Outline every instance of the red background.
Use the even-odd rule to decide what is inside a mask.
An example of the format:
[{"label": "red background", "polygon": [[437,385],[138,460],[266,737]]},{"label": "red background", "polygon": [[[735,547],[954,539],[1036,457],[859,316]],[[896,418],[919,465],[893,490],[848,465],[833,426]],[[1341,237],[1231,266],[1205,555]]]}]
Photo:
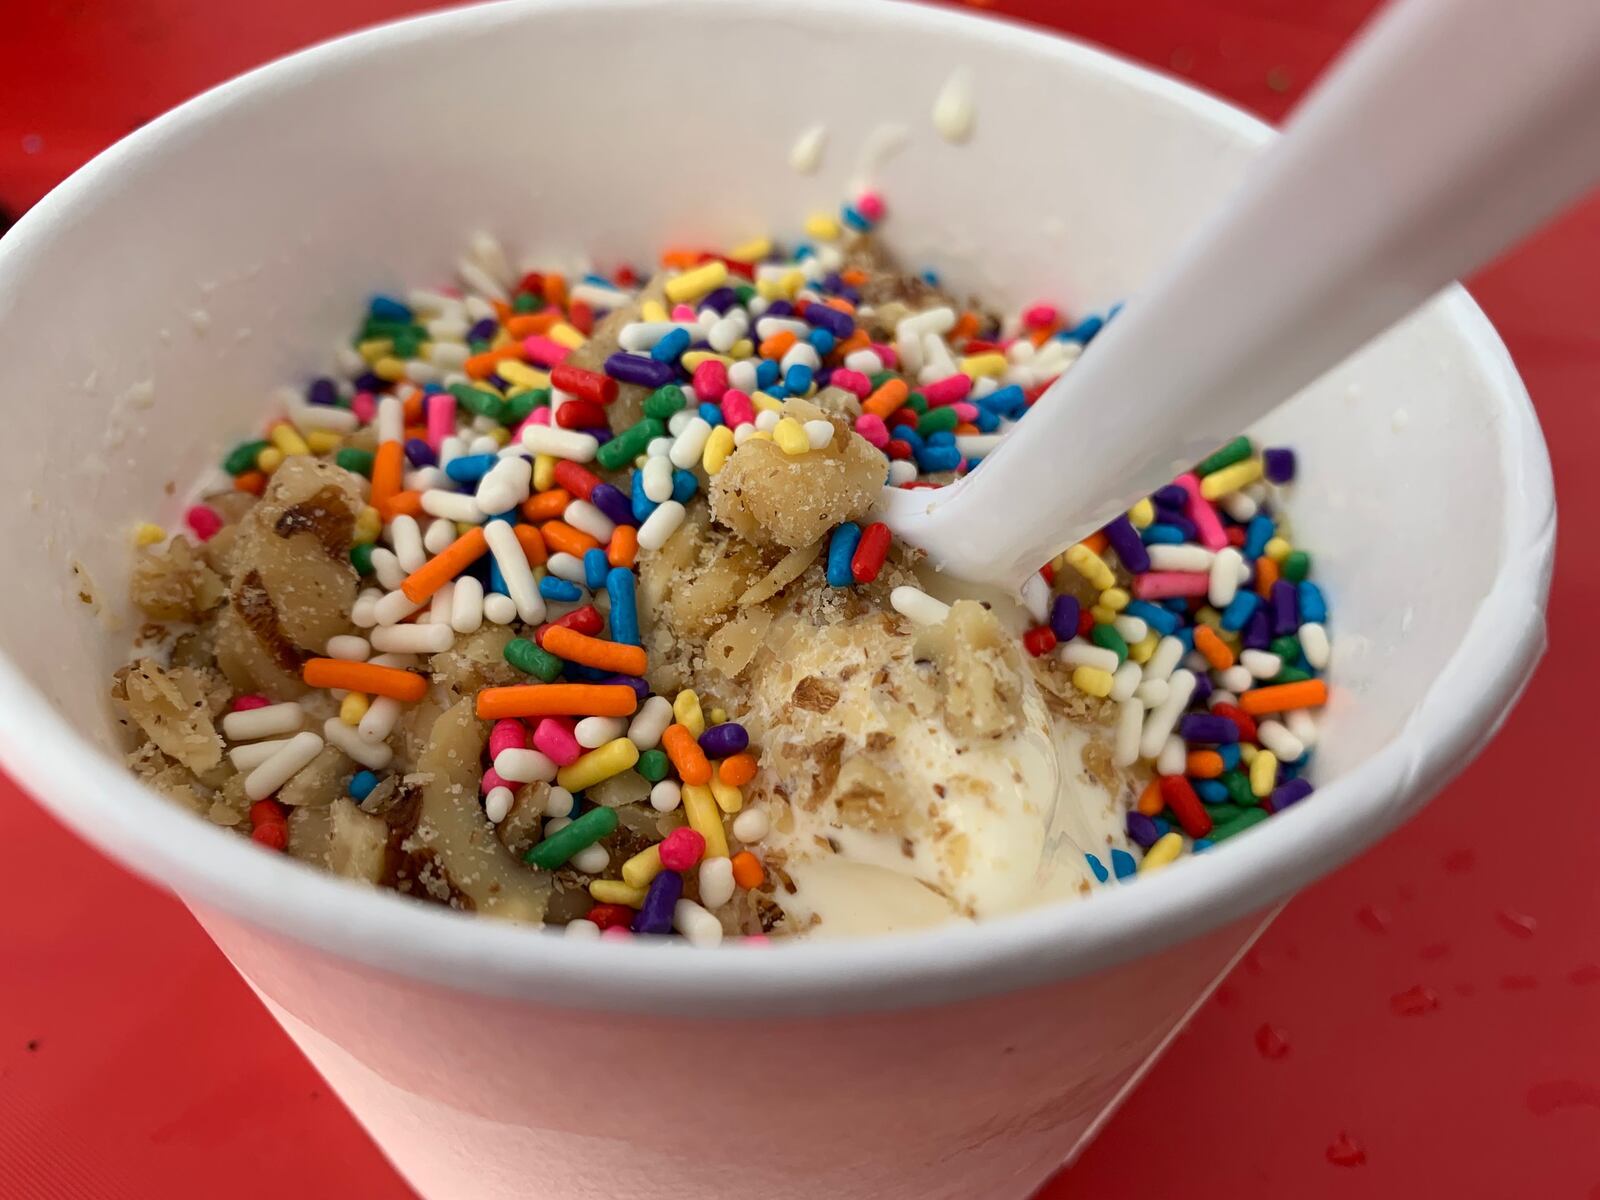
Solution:
[{"label": "red background", "polygon": [[[1594,407],[1600,376],[1600,203],[1592,203],[1470,282],[1515,355],[1537,403],[1552,449],[1563,520],[1551,617],[1552,651],[1501,738],[1429,811],[1395,837],[1296,900],[1081,1161],[1047,1190],[1046,1197],[1145,1198],[1528,1196],[1600,1198],[1600,885],[1589,850],[1600,837],[1592,787],[1562,752],[1591,735],[1596,657],[1588,628],[1600,588],[1588,523],[1600,500]],[[10,901],[0,911],[7,986],[0,988],[0,1197],[354,1196],[381,1200],[410,1194],[176,901],[134,881],[80,845],[8,786],[0,802]],[[39,0],[8,5],[0,48],[0,206],[19,213],[84,160],[144,120],[238,71],[314,40],[425,6],[402,0],[283,0],[250,6],[187,0]],[[1280,118],[1373,7],[1369,0],[997,0],[990,10],[1047,24],[1186,77],[1272,119]]]}]

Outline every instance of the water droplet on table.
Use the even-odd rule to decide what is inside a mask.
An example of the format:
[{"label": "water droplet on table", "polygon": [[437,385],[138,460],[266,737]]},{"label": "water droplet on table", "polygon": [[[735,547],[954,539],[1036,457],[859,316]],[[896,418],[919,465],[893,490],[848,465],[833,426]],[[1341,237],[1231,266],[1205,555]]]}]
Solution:
[{"label": "water droplet on table", "polygon": [[1385,910],[1372,905],[1364,905],[1356,912],[1356,918],[1359,924],[1368,931],[1378,934],[1387,933],[1391,920],[1390,914]]},{"label": "water droplet on table", "polygon": [[1394,995],[1390,998],[1391,1009],[1396,1015],[1405,1016],[1421,1015],[1439,1008],[1438,994],[1431,989],[1421,985],[1417,985]]},{"label": "water droplet on table", "polygon": [[1264,1023],[1256,1030],[1255,1043],[1260,1054],[1265,1058],[1276,1061],[1285,1058],[1291,1049],[1286,1033],[1279,1027]]},{"label": "water droplet on table", "polygon": [[1342,1131],[1326,1149],[1327,1160],[1334,1165],[1349,1167],[1360,1166],[1366,1164],[1366,1155],[1363,1145]]},{"label": "water droplet on table", "polygon": [[1502,910],[1496,913],[1496,919],[1505,930],[1514,936],[1525,939],[1533,937],[1539,925],[1535,917],[1512,910]]}]

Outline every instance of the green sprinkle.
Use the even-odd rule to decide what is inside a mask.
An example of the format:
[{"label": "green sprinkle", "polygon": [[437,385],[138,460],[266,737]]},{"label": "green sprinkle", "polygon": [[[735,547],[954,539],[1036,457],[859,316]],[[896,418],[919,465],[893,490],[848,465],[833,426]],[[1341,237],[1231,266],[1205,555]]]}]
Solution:
[{"label": "green sprinkle", "polygon": [[1280,566],[1281,577],[1286,580],[1297,583],[1304,581],[1309,575],[1311,570],[1311,560],[1308,553],[1298,550],[1293,550],[1286,556]]},{"label": "green sprinkle", "polygon": [[409,322],[368,317],[364,322],[360,333],[354,340],[358,342],[375,339],[393,338],[409,333],[417,328]]},{"label": "green sprinkle", "polygon": [[747,307],[751,299],[757,295],[756,289],[750,284],[741,283],[736,285],[734,289],[739,301],[740,305]]},{"label": "green sprinkle", "polygon": [[671,765],[665,752],[659,749],[652,749],[641,753],[635,768],[638,774],[652,783],[658,782],[665,778]]},{"label": "green sprinkle", "polygon": [[490,349],[491,341],[484,339],[473,339],[468,342],[468,349],[474,354],[480,354]]},{"label": "green sprinkle", "polygon": [[1284,684],[1305,681],[1313,678],[1311,673],[1296,667],[1286,666],[1270,682],[1274,685]]},{"label": "green sprinkle", "polygon": [[1251,790],[1247,777],[1237,769],[1223,774],[1220,779],[1235,804],[1243,808],[1256,807],[1260,801]]},{"label": "green sprinkle", "polygon": [[371,543],[362,543],[352,546],[350,553],[350,560],[360,576],[372,575],[372,557],[375,546]]},{"label": "green sprinkle", "polygon": [[601,805],[589,809],[566,826],[529,849],[525,856],[525,862],[547,870],[553,870],[563,865],[580,851],[610,835],[619,826],[616,811]]},{"label": "green sprinkle", "polygon": [[1246,810],[1230,803],[1206,805],[1205,810],[1216,825],[1222,825],[1242,815]]},{"label": "green sprinkle", "polygon": [[1112,651],[1117,655],[1119,666],[1126,661],[1129,650],[1125,638],[1110,624],[1095,624],[1090,633],[1090,639],[1093,644]]},{"label": "green sprinkle", "polygon": [[232,476],[237,476],[254,469],[257,455],[270,444],[264,440],[254,440],[238,444],[225,458],[222,465],[225,471]]},{"label": "green sprinkle", "polygon": [[501,397],[493,393],[464,384],[454,384],[448,390],[455,397],[460,405],[475,415],[485,416],[497,421],[503,421],[507,402]]},{"label": "green sprinkle", "polygon": [[501,419],[503,424],[511,428],[518,426],[537,408],[548,405],[552,396],[549,388],[536,388],[508,397],[505,402],[504,413]]},{"label": "green sprinkle", "polygon": [[562,670],[563,662],[528,639],[516,638],[507,643],[503,652],[504,659],[516,669],[534,676],[547,683],[554,681]]},{"label": "green sprinkle", "polygon": [[540,311],[546,306],[542,297],[526,291],[519,291],[513,298],[512,307],[514,312],[521,314],[535,313]]},{"label": "green sprinkle", "polygon": [[338,450],[335,456],[335,464],[343,469],[370,478],[375,457],[373,452],[347,447]]},{"label": "green sprinkle", "polygon": [[876,390],[885,383],[899,378],[898,374],[892,370],[884,369],[873,374],[869,377],[872,388]]},{"label": "green sprinkle", "polygon": [[1199,463],[1195,472],[1202,477],[1248,458],[1251,453],[1251,443],[1247,437],[1239,436],[1229,442]]},{"label": "green sprinkle", "polygon": [[903,405],[921,415],[930,414],[930,408],[924,394],[917,392],[910,392]]},{"label": "green sprinkle", "polygon": [[395,335],[393,339],[393,354],[402,359],[412,359],[416,357],[425,339],[408,329]]},{"label": "green sprinkle", "polygon": [[1243,811],[1237,816],[1225,823],[1217,823],[1207,837],[1214,842],[1219,842],[1235,835],[1266,819],[1269,815],[1265,809],[1258,806]]},{"label": "green sprinkle", "polygon": [[952,407],[947,406],[931,410],[919,418],[917,428],[919,434],[925,437],[937,432],[953,432],[959,421],[955,411]]},{"label": "green sprinkle", "polygon": [[617,470],[623,468],[635,458],[644,453],[651,440],[665,435],[665,426],[661,421],[652,417],[646,417],[600,446],[595,459],[604,470]]},{"label": "green sprinkle", "polygon": [[1269,646],[1269,652],[1276,655],[1286,664],[1298,663],[1303,650],[1296,636],[1290,635],[1285,635],[1272,640]]},{"label": "green sprinkle", "polygon": [[687,400],[680,386],[676,384],[666,384],[651,393],[644,402],[642,411],[645,417],[665,421],[686,406]]}]

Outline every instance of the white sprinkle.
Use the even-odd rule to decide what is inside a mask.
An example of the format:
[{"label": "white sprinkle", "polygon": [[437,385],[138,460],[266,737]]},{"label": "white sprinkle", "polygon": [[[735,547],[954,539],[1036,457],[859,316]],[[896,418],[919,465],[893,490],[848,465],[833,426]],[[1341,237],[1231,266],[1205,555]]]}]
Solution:
[{"label": "white sprinkle", "polygon": [[1258,723],[1258,738],[1262,746],[1273,753],[1281,762],[1289,763],[1295,762],[1303,756],[1306,749],[1303,743],[1283,724],[1275,720],[1265,720]]},{"label": "white sprinkle", "polygon": [[948,346],[941,335],[936,333],[926,333],[923,338],[923,354],[924,364],[919,373],[919,377],[923,383],[930,383],[957,374],[957,366]]},{"label": "white sprinkle", "polygon": [[393,441],[398,442],[404,438],[404,412],[403,403],[399,397],[394,395],[383,395],[378,401],[375,422],[377,433],[377,439],[380,443]]},{"label": "white sprinkle", "polygon": [[569,861],[572,868],[586,874],[597,875],[605,871],[610,862],[610,854],[603,845],[595,843],[574,854]]},{"label": "white sprinkle", "polygon": [[594,749],[623,736],[629,724],[621,718],[592,716],[578,721],[574,729],[574,736],[579,745],[587,749]]},{"label": "white sprinkle", "polygon": [[456,633],[463,634],[474,633],[481,627],[484,613],[484,594],[481,582],[475,576],[463,575],[457,578],[452,593],[452,604],[449,623]]},{"label": "white sprinkle", "polygon": [[950,76],[935,101],[932,112],[933,124],[942,138],[951,143],[963,143],[971,136],[975,122],[975,108],[972,73],[967,67],[958,67]]},{"label": "white sprinkle", "polygon": [[370,657],[371,647],[367,639],[354,635],[344,634],[330,638],[325,647],[325,653],[329,657],[346,661],[363,662]]},{"label": "white sprinkle", "polygon": [[576,919],[567,922],[564,928],[563,936],[575,940],[598,940],[601,935],[600,927],[592,921],[585,919]]},{"label": "white sprinkle", "polygon": [[1156,762],[1156,770],[1160,775],[1182,775],[1186,767],[1187,748],[1185,743],[1180,737],[1172,736],[1167,739]]},{"label": "white sprinkle", "polygon": [[231,741],[249,741],[298,731],[302,727],[304,714],[300,704],[291,701],[227,713],[222,720],[222,733]]},{"label": "white sprinkle", "polygon": [[1120,614],[1112,622],[1113,626],[1130,646],[1143,640],[1149,632],[1148,624],[1141,618]]},{"label": "white sprinkle", "polygon": [[526,556],[511,524],[506,521],[495,521],[486,526],[485,531],[489,549],[504,581],[505,586],[518,614],[525,623],[535,624],[545,619],[545,606]]},{"label": "white sprinkle", "polygon": [[1203,546],[1188,544],[1154,544],[1147,548],[1152,570],[1161,571],[1198,572],[1211,570],[1215,553]]},{"label": "white sprinkle", "polygon": [[369,741],[361,736],[358,729],[347,724],[336,715],[324,721],[324,736],[327,741],[360,765],[373,770],[380,770],[389,765],[393,757],[393,750],[383,741]]},{"label": "white sprinkle", "polygon": [[575,803],[575,799],[572,793],[566,789],[555,785],[549,789],[545,805],[545,813],[547,817],[558,819],[565,818],[571,813]]},{"label": "white sprinkle", "polygon": [[1327,667],[1331,654],[1331,644],[1325,628],[1321,623],[1308,622],[1300,626],[1297,636],[1307,662],[1314,669],[1321,670]]},{"label": "white sprinkle", "polygon": [[1050,586],[1037,571],[1027,577],[1020,589],[1020,600],[1034,622],[1041,625],[1047,623],[1052,602]]},{"label": "white sprinkle", "polygon": [[791,347],[780,359],[780,373],[786,375],[790,367],[797,365],[809,366],[813,371],[820,369],[821,361],[816,349],[807,342],[801,340]]},{"label": "white sprinkle", "polygon": [[1142,682],[1142,667],[1130,659],[1113,671],[1113,682],[1109,697],[1113,702],[1121,702],[1131,698]]},{"label": "white sprinkle", "polygon": [[1239,569],[1244,559],[1238,548],[1228,546],[1216,552],[1209,569],[1208,598],[1211,605],[1220,610],[1227,607],[1235,597],[1239,582]]},{"label": "white sprinkle", "polygon": [[543,828],[541,840],[546,840],[573,822],[564,815],[547,820]]},{"label": "white sprinkle", "polygon": [[875,350],[865,349],[851,352],[845,359],[845,364],[848,369],[870,376],[883,370],[883,363],[880,355]]},{"label": "white sprinkle", "polygon": [[414,288],[407,293],[407,303],[415,311],[426,314],[437,314],[458,319],[463,311],[462,301],[455,296],[425,288]]},{"label": "white sprinkle", "polygon": [[777,410],[765,409],[758,412],[754,423],[757,430],[761,432],[771,432],[782,418],[782,414]]},{"label": "white sprinkle", "polygon": [[424,654],[434,654],[448,650],[453,645],[455,634],[448,624],[418,623],[381,625],[372,631],[371,640],[373,647],[379,651]]},{"label": "white sprinkle", "polygon": [[509,289],[516,279],[504,250],[495,236],[483,230],[473,234],[469,243],[469,254],[472,260],[504,288]]},{"label": "white sprinkle", "polygon": [[1221,705],[1237,705],[1238,697],[1235,693],[1217,686],[1208,696],[1206,702],[1208,709],[1214,709]]},{"label": "white sprinkle", "polygon": [[557,773],[557,764],[541,752],[531,749],[509,748],[501,751],[493,760],[493,769],[502,777],[512,782],[520,783],[553,781]]},{"label": "white sprinkle", "polygon": [[377,602],[385,594],[378,588],[367,588],[360,593],[352,606],[351,621],[357,628],[369,628],[376,624],[374,609]]},{"label": "white sprinkle", "polygon": [[400,588],[408,573],[402,566],[393,551],[383,547],[374,547],[371,556],[371,563],[374,575],[384,588],[391,591]]},{"label": "white sprinkle", "polygon": [[[717,321],[707,334],[707,342],[713,350],[719,353],[727,353],[744,335],[746,326],[729,315]],[[755,365],[748,360],[742,360],[729,367],[730,380],[741,390],[749,390],[755,386]]]},{"label": "white sprinkle", "polygon": [[[385,595],[374,607],[374,614],[379,628],[397,624],[423,607],[426,602],[419,603],[411,600],[403,591],[395,590]],[[371,637],[375,646],[377,631],[375,628]]]},{"label": "white sprinkle", "polygon": [[425,466],[409,471],[404,477],[403,483],[406,490],[421,492],[433,489],[448,491],[454,490],[454,483],[445,472],[434,466]]},{"label": "white sprinkle", "polygon": [[640,528],[638,534],[638,544],[641,549],[652,551],[660,550],[682,524],[686,515],[685,506],[674,500],[669,500],[657,506]]},{"label": "white sprinkle", "polygon": [[500,593],[492,593],[484,596],[482,608],[484,618],[494,625],[507,626],[517,619],[518,611],[515,601],[508,595]]},{"label": "white sprinkle", "polygon": [[814,419],[804,422],[803,429],[807,437],[812,450],[826,449],[832,442],[836,432],[832,422],[824,419]]},{"label": "white sprinkle", "polygon": [[[470,348],[463,343],[433,342],[423,347],[425,358],[442,372],[457,372],[461,370],[470,356]],[[449,382],[465,381],[459,377]]]},{"label": "white sprinkle", "polygon": [[[665,436],[651,439],[646,448],[647,459],[666,458],[670,451],[673,439]],[[670,470],[670,460],[667,464]]]},{"label": "white sprinkle", "polygon": [[813,174],[820,164],[827,137],[826,125],[818,123],[807,127],[797,137],[791,148],[789,156],[789,166],[796,172],[805,175]]},{"label": "white sprinkle", "polygon": [[1186,652],[1184,645],[1177,637],[1169,635],[1160,639],[1155,650],[1144,666],[1144,676],[1146,680],[1167,680]]},{"label": "white sprinkle", "polygon": [[1006,434],[1002,432],[984,434],[960,434],[956,436],[956,446],[963,456],[981,458],[994,450],[1004,439]]},{"label": "white sprinkle", "polygon": [[449,547],[456,540],[457,534],[455,524],[443,518],[436,518],[429,523],[423,538],[424,549],[430,554],[439,554]]},{"label": "white sprinkle", "polygon": [[414,517],[402,514],[393,518],[388,527],[388,534],[400,567],[408,574],[421,568],[428,560],[423,544],[421,529]]},{"label": "white sprinkle", "polygon": [[312,732],[306,731],[296,734],[280,749],[246,776],[244,784],[245,796],[253,803],[271,795],[315,758],[324,745],[323,738]]},{"label": "white sprinkle", "polygon": [[1236,491],[1223,496],[1218,502],[1230,518],[1238,522],[1247,522],[1257,514],[1259,506],[1254,498],[1242,491]]},{"label": "white sprinkle", "polygon": [[484,805],[485,814],[490,821],[497,825],[506,818],[514,802],[514,795],[510,789],[497,785],[489,791],[485,798]]},{"label": "white sprinkle", "polygon": [[464,285],[471,291],[494,300],[506,301],[508,297],[506,290],[478,264],[469,260],[463,259],[458,264],[458,274]]},{"label": "white sprinkle", "polygon": [[548,556],[545,566],[548,573],[559,578],[585,587],[586,573],[582,560],[568,552],[557,552]]},{"label": "white sprinkle", "polygon": [[642,489],[647,499],[658,504],[671,498],[673,487],[673,470],[671,462],[666,457],[651,457],[646,460],[643,470]]},{"label": "white sprinkle", "polygon": [[626,306],[634,299],[630,292],[611,287],[603,287],[589,282],[580,282],[570,288],[568,294],[570,300],[579,300],[595,309],[606,310],[613,310]]},{"label": "white sprinkle", "polygon": [[917,476],[918,470],[915,464],[906,460],[894,460],[889,463],[888,482],[890,486],[897,486],[913,481]]},{"label": "white sprinkle", "polygon": [[681,788],[677,782],[670,780],[662,780],[653,786],[650,793],[650,801],[654,809],[664,813],[676,810],[681,802]]},{"label": "white sprinkle", "polygon": [[312,431],[324,431],[347,435],[357,428],[359,421],[353,411],[333,405],[306,403],[290,392],[290,399],[286,407],[290,420],[301,432]]},{"label": "white sprinkle", "polygon": [[[496,455],[501,448],[495,438],[486,433],[469,441],[466,452],[469,456],[488,455]],[[480,420],[487,421],[491,426],[495,423],[489,418],[474,417],[474,423]]]},{"label": "white sprinkle", "polygon": [[719,908],[731,901],[735,888],[731,861],[728,857],[718,856],[704,859],[699,865],[698,876],[701,902],[706,908],[713,909]]},{"label": "white sprinkle", "polygon": [[532,462],[518,454],[504,456],[481,478],[475,493],[474,501],[480,511],[492,514],[507,512],[524,502],[531,495]]},{"label": "white sprinkle", "polygon": [[1149,711],[1141,738],[1140,751],[1142,757],[1154,759],[1160,755],[1179,718],[1187,706],[1195,688],[1195,676],[1187,670],[1180,669],[1173,672],[1169,681],[1169,694],[1163,702]]},{"label": "white sprinkle", "polygon": [[1115,765],[1125,767],[1138,761],[1143,722],[1146,710],[1143,702],[1137,698],[1130,698],[1123,701],[1119,708],[1113,751],[1113,761]]},{"label": "white sprinkle", "polygon": [[528,424],[523,427],[522,438],[524,447],[535,454],[542,454],[584,463],[592,461],[599,447],[599,442],[594,436],[579,431],[550,426]]},{"label": "white sprinkle", "polygon": [[690,332],[692,337],[698,330],[698,325],[692,326],[683,322],[661,321],[659,322],[632,322],[625,325],[618,331],[618,343],[620,348],[632,352],[649,352],[663,336],[677,329],[684,329]]},{"label": "white sprinkle", "polygon": [[711,433],[711,426],[701,416],[693,415],[683,426],[682,430],[676,437],[668,457],[672,464],[679,469],[690,469],[700,463],[706,443]]},{"label": "white sprinkle", "polygon": [[915,624],[929,626],[942,624],[949,616],[950,606],[915,587],[902,585],[893,589],[890,594],[890,605]]},{"label": "white sprinkle", "polygon": [[452,435],[443,439],[440,445],[438,457],[441,468],[447,466],[450,462],[466,453],[466,442],[461,436]]},{"label": "white sprinkle", "polygon": [[665,697],[654,695],[645,701],[633,718],[627,729],[627,736],[641,752],[656,748],[665,729],[675,720],[672,705]]},{"label": "white sprinkle", "polygon": [[1139,700],[1148,708],[1154,707],[1164,701],[1169,693],[1169,684],[1164,680],[1146,680],[1135,689],[1134,697]]},{"label": "white sprinkle", "polygon": [[615,530],[615,524],[599,509],[589,502],[581,499],[574,499],[567,506],[562,516],[565,523],[589,535],[602,543],[608,542]]},{"label": "white sprinkle", "polygon": [[1317,721],[1308,710],[1304,709],[1290,710],[1285,716],[1286,727],[1300,742],[1305,749],[1310,749],[1317,744],[1319,733]]},{"label": "white sprinkle", "polygon": [[746,808],[735,817],[731,825],[732,832],[738,841],[747,845],[757,843],[765,838],[770,829],[770,820],[764,811],[758,808]]},{"label": "white sprinkle", "polygon": [[1282,672],[1283,664],[1280,656],[1271,652],[1254,649],[1245,649],[1240,652],[1239,663],[1256,679],[1270,679]]},{"label": "white sprinkle", "polygon": [[289,742],[290,738],[279,738],[242,745],[229,750],[228,755],[230,761],[237,771],[247,773],[259,766]]},{"label": "white sprinkle", "polygon": [[1254,685],[1254,678],[1248,669],[1241,665],[1236,664],[1217,673],[1216,679],[1218,684],[1229,691],[1237,694],[1249,689]]},{"label": "white sprinkle", "polygon": [[712,914],[695,902],[685,899],[679,899],[674,906],[673,926],[692,946],[707,947],[718,945],[722,941],[723,931],[720,921]]},{"label": "white sprinkle", "polygon": [[735,448],[741,447],[753,437],[757,431],[756,426],[749,422],[744,422],[735,427],[733,431]]},{"label": "white sprinkle", "polygon": [[487,516],[478,506],[474,498],[468,495],[435,488],[424,490],[421,495],[421,507],[429,515],[467,524],[482,524]]},{"label": "white sprinkle", "polygon": [[765,340],[779,333],[788,332],[795,334],[798,339],[805,339],[811,332],[811,328],[807,323],[788,317],[764,317],[756,323],[756,334],[758,339]]},{"label": "white sprinkle", "polygon": [[394,698],[381,696],[373,699],[357,728],[362,738],[370,742],[383,742],[392,732],[402,710],[402,704]]},{"label": "white sprinkle", "polygon": [[1060,645],[1058,655],[1061,662],[1070,666],[1084,666],[1112,673],[1119,671],[1118,657],[1115,652],[1109,649],[1092,644],[1080,638],[1076,638]]}]

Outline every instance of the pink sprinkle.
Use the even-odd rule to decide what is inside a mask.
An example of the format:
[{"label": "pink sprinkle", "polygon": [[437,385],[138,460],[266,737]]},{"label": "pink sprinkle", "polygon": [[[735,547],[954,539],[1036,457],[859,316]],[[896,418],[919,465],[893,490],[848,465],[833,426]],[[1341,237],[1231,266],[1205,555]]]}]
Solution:
[{"label": "pink sprinkle", "polygon": [[725,422],[734,429],[741,425],[754,423],[756,415],[751,397],[740,389],[728,388],[721,396],[721,408]]},{"label": "pink sprinkle", "polygon": [[955,403],[950,406],[956,414],[959,421],[971,423],[975,423],[977,419],[979,410],[974,404],[963,401]]},{"label": "pink sprinkle", "polygon": [[484,771],[480,784],[480,793],[486,795],[496,787],[504,787],[515,792],[515,785],[501,777],[492,767]]},{"label": "pink sprinkle", "polygon": [[738,944],[758,949],[769,949],[773,946],[771,939],[767,934],[747,934],[738,940]]},{"label": "pink sprinkle", "polygon": [[686,871],[700,861],[706,846],[704,836],[689,827],[681,827],[672,831],[659,845],[660,858],[664,868],[673,871]]},{"label": "pink sprinkle", "polygon": [[970,392],[972,381],[966,374],[958,373],[919,388],[930,407],[950,404],[965,398]]},{"label": "pink sprinkle", "polygon": [[630,930],[622,925],[612,925],[604,929],[601,934],[602,939],[617,940],[626,940],[633,936]]},{"label": "pink sprinkle", "polygon": [[443,441],[454,434],[457,411],[456,397],[449,393],[437,393],[428,397],[426,404],[427,412],[426,416],[427,440],[431,448],[438,452]]},{"label": "pink sprinkle", "polygon": [[185,520],[198,539],[203,542],[207,541],[218,533],[223,525],[223,518],[213,509],[204,505],[195,505],[186,511]]},{"label": "pink sprinkle", "polygon": [[671,321],[682,323],[694,323],[697,319],[697,314],[691,305],[680,303],[674,306],[670,313]]},{"label": "pink sprinkle", "polygon": [[527,730],[519,719],[502,719],[495,722],[491,730],[488,743],[491,763],[504,749],[525,749],[527,745]]},{"label": "pink sprinkle", "polygon": [[540,366],[550,367],[563,363],[570,353],[568,348],[543,335],[532,335],[524,340],[523,347],[528,359]]},{"label": "pink sprinkle", "polygon": [[1133,590],[1137,598],[1150,600],[1176,597],[1206,596],[1209,588],[1209,573],[1202,572],[1156,571],[1136,576],[1133,581]]},{"label": "pink sprinkle", "polygon": [[254,693],[241,695],[235,698],[231,705],[231,711],[247,711],[268,706],[272,703],[267,697]]},{"label": "pink sprinkle", "polygon": [[855,422],[855,430],[872,445],[881,450],[885,448],[890,440],[889,432],[882,418],[870,413],[863,413]]},{"label": "pink sprinkle", "polygon": [[1022,321],[1025,327],[1031,329],[1048,329],[1056,325],[1059,320],[1059,313],[1055,306],[1041,302],[1026,309],[1022,315]]},{"label": "pink sprinkle", "polygon": [[835,369],[829,380],[830,386],[841,388],[861,398],[867,397],[872,391],[870,378],[863,373],[844,368]]},{"label": "pink sprinkle", "polygon": [[718,403],[729,388],[727,368],[719,359],[705,359],[693,371],[692,383],[696,396],[703,402]]},{"label": "pink sprinkle", "polygon": [[557,718],[547,717],[541,720],[533,735],[534,746],[559,766],[569,765],[577,760],[583,753],[582,747],[577,743],[570,724]]},{"label": "pink sprinkle", "polygon": [[898,355],[892,345],[873,343],[869,346],[879,357],[885,368],[892,370],[898,368]]},{"label": "pink sprinkle", "polygon": [[882,220],[886,211],[885,204],[880,194],[874,191],[868,191],[861,194],[856,201],[857,211],[870,222],[876,223]]},{"label": "pink sprinkle", "polygon": [[1202,544],[1213,550],[1223,549],[1229,544],[1220,520],[1213,505],[1202,496],[1200,481],[1192,471],[1178,477],[1174,482],[1188,493],[1187,514],[1197,527]]},{"label": "pink sprinkle", "polygon": [[553,406],[542,406],[536,409],[529,415],[527,422],[536,425],[550,426],[553,420],[554,407]]},{"label": "pink sprinkle", "polygon": [[375,420],[377,407],[376,397],[370,392],[358,392],[352,397],[351,410],[362,424],[370,424]]}]

